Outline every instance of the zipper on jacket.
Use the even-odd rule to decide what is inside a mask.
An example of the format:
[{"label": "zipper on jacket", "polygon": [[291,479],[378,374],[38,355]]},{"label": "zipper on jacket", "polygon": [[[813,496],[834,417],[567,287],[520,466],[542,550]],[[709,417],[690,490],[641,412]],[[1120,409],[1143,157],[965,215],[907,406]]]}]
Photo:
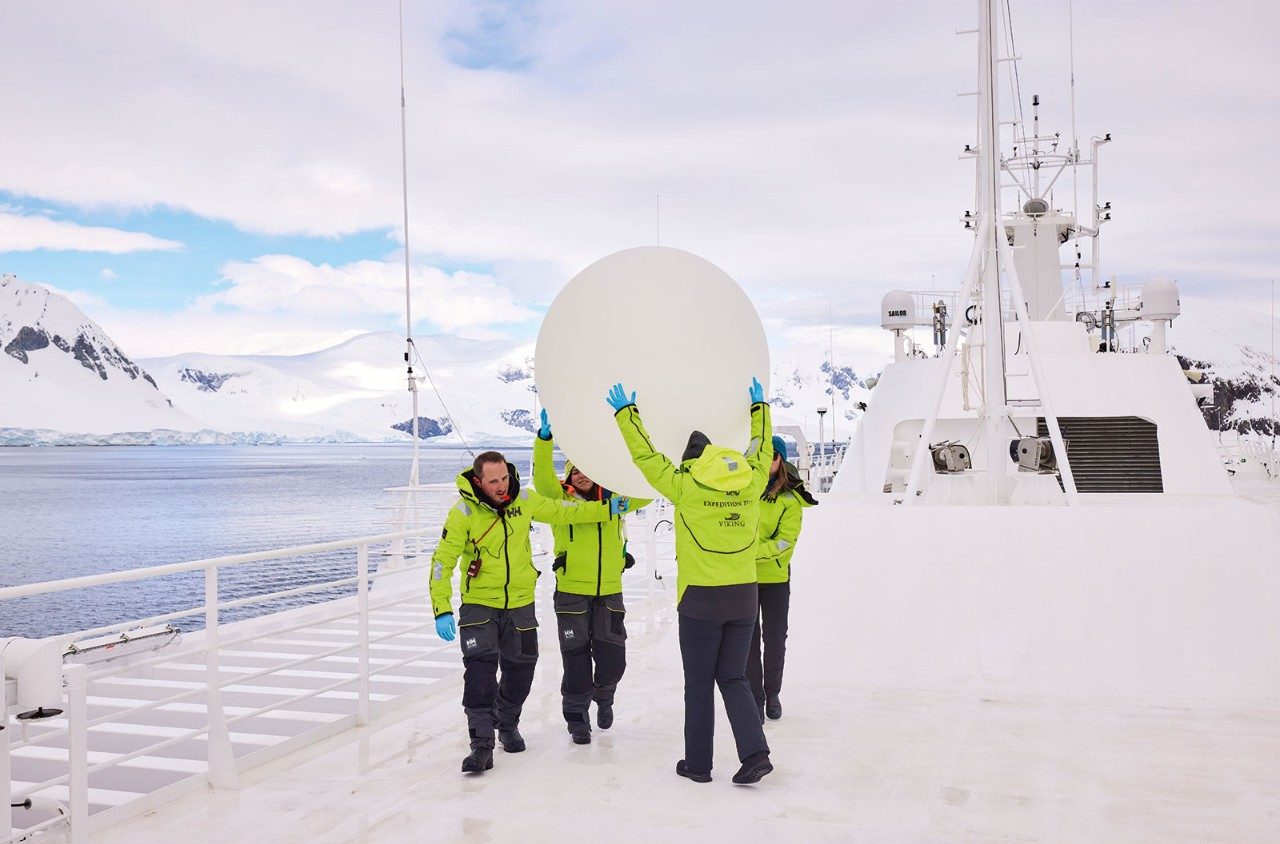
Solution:
[{"label": "zipper on jacket", "polygon": [[603,543],[602,532],[602,523],[597,522],[598,539],[597,548],[597,592],[596,596],[600,597],[602,586],[602,547]]},{"label": "zipper on jacket", "polygon": [[501,515],[501,517],[504,535],[503,546],[506,571],[506,580],[504,583],[504,609],[509,609],[509,586],[511,574],[510,570],[509,547],[509,536],[505,516],[505,507]]}]

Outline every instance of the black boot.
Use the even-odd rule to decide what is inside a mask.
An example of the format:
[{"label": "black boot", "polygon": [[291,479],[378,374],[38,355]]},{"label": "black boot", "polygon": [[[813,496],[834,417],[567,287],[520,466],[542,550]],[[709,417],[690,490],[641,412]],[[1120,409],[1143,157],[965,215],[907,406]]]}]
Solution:
[{"label": "black boot", "polygon": [[779,720],[782,716],[782,707],[777,693],[768,695],[764,711],[769,720]]},{"label": "black boot", "polygon": [[762,751],[748,757],[742,764],[739,770],[732,778],[734,783],[743,785],[756,783],[766,775],[772,772],[773,768],[767,751]]},{"label": "black boot", "polygon": [[527,748],[525,741],[517,728],[513,727],[512,728],[499,730],[498,737],[504,751],[510,753],[518,753],[523,751]]},{"label": "black boot", "polygon": [[462,773],[473,773],[478,774],[493,768],[493,752],[491,748],[483,747],[472,748],[471,754],[462,761],[461,769]]},{"label": "black boot", "polygon": [[597,723],[600,729],[607,730],[612,726],[614,720],[614,716],[612,704],[597,704]]},{"label": "black boot", "polygon": [[582,729],[578,729],[571,732],[571,736],[574,743],[580,745],[586,745],[591,743],[591,731],[589,727]]},{"label": "black boot", "polygon": [[706,783],[712,780],[710,773],[691,771],[683,759],[677,762],[676,771],[679,776],[687,778],[698,783]]}]

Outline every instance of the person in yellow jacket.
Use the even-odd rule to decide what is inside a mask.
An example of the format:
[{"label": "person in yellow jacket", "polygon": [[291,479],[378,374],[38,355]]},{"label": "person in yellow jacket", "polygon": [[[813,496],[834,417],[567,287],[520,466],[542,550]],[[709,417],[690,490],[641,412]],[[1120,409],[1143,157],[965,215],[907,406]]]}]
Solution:
[{"label": "person in yellow jacket", "polygon": [[801,529],[803,508],[818,504],[805,488],[794,466],[785,461],[786,447],[781,437],[773,436],[774,457],[768,485],[761,498],[756,558],[759,600],[759,611],[753,633],[747,668],[747,676],[762,719],[779,720],[782,715],[780,696],[784,668],[790,593],[790,563]]},{"label": "person in yellow jacket", "polygon": [[773,770],[768,747],[746,675],[746,666],[758,603],[755,555],[761,497],[769,476],[773,450],[769,410],[760,383],[754,379],[750,392],[751,441],[745,453],[712,444],[703,433],[694,430],[678,467],[656,450],[643,426],[633,392],[629,397],[620,383],[613,387],[607,400],[633,460],[648,482],[675,505],[679,636],[685,681],[685,756],[676,766],[677,774],[697,782],[711,781],[714,729],[714,689],[718,685],[735,740],[741,767],[732,779],[737,784],[755,783]]},{"label": "person in yellow jacket", "polygon": [[[562,710],[570,736],[577,745],[591,742],[590,704],[594,700],[597,707],[597,724],[603,731],[613,726],[615,693],[626,667],[625,606],[622,593],[622,573],[634,562],[626,551],[626,534],[622,518],[592,525],[554,525],[555,553],[554,570],[557,584],[554,601],[563,666]],[[566,460],[563,483],[555,474],[552,433],[545,408],[533,449],[533,486],[540,495],[559,500],[606,502],[615,497]],[[649,500],[630,499],[631,511],[649,504]]]},{"label": "person in yellow jacket", "polygon": [[[529,693],[538,655],[537,626],[533,594],[539,573],[533,564],[530,537],[531,520],[552,524],[587,524],[606,521],[627,511],[629,500],[616,498],[602,503],[555,501],[520,487],[517,469],[498,452],[488,451],[477,456],[472,466],[456,478],[460,499],[450,510],[432,560],[430,594],[438,636],[447,641],[460,640],[464,666],[463,707],[467,717],[472,751],[462,762],[462,772],[480,773],[491,768],[495,728],[506,752],[523,752],[526,744],[518,729],[522,706]],[[453,613],[453,574],[461,557],[463,562],[459,623],[455,624]]]}]

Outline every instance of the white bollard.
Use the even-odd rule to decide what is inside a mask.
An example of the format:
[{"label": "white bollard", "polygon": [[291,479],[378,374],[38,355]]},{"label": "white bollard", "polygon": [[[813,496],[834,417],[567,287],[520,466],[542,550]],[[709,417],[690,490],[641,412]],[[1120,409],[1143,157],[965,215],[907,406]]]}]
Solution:
[{"label": "white bollard", "polygon": [[72,664],[65,666],[64,675],[67,692],[67,706],[69,773],[68,781],[70,820],[70,844],[85,844],[89,839],[88,820],[89,816],[88,783],[88,720],[87,699],[88,685],[88,666]]}]

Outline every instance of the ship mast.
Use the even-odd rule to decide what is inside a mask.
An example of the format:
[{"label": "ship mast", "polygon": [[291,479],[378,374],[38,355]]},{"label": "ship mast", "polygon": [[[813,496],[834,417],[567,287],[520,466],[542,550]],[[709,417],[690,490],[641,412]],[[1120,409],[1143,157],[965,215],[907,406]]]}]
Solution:
[{"label": "ship mast", "polygon": [[[1001,211],[1001,186],[1006,166],[1000,152],[998,84],[997,25],[994,0],[979,0],[979,27],[975,31],[979,38],[978,109],[978,149],[965,148],[977,157],[977,232],[946,346],[941,355],[931,407],[914,452],[903,503],[915,504],[922,492],[926,464],[931,463],[931,443],[963,334],[967,334],[969,345],[981,348],[982,397],[977,410],[981,423],[986,475],[979,485],[980,503],[1008,503],[1015,483],[1007,468],[1009,438],[1016,431],[1010,420],[1015,413],[1044,418],[1068,505],[1078,503],[1077,492],[1066,449],[1037,349],[1037,343]],[[1001,287],[1008,287],[1010,305],[1036,388],[1038,398],[1010,402],[1007,393],[1004,304]],[[965,314],[974,299],[977,303],[977,326],[965,325]]]},{"label": "ship mast", "polygon": [[1005,236],[1001,217],[999,108],[994,0],[981,0],[979,28],[978,144],[977,181],[979,201],[979,219],[987,224],[979,226],[974,249],[982,251],[980,276],[977,281],[981,305],[982,399],[979,412],[984,421],[988,494],[992,501],[1003,500],[1001,479],[1007,478],[1007,472],[996,471],[1007,461],[1004,412],[1006,408],[1005,335],[1001,294],[999,259],[999,239]]},{"label": "ship mast", "polygon": [[398,3],[400,94],[401,163],[404,255],[406,345],[404,356],[407,370],[407,384],[411,399],[411,413],[412,458],[409,485],[417,486],[419,482],[420,441],[419,432],[419,400],[417,382],[413,367],[415,350],[412,333],[411,285],[407,159],[406,99],[404,77],[404,51],[403,0]]}]

